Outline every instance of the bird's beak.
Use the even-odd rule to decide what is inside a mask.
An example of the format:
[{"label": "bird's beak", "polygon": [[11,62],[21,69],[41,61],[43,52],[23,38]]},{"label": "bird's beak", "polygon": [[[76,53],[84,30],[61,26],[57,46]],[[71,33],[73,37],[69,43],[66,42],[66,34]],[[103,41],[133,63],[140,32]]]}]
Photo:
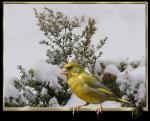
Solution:
[{"label": "bird's beak", "polygon": [[66,75],[68,72],[68,70],[66,69],[61,69],[60,74]]}]

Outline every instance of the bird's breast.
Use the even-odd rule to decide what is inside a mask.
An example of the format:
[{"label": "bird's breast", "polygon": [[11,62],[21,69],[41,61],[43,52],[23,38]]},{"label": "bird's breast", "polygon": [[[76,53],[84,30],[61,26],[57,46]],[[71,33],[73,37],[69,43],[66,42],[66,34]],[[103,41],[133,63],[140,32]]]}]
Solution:
[{"label": "bird's breast", "polygon": [[69,85],[72,91],[76,96],[85,101],[91,103],[95,103],[96,104],[101,102],[101,100],[100,95],[96,93],[96,92],[85,85],[79,80],[77,79],[70,79],[68,82]]}]

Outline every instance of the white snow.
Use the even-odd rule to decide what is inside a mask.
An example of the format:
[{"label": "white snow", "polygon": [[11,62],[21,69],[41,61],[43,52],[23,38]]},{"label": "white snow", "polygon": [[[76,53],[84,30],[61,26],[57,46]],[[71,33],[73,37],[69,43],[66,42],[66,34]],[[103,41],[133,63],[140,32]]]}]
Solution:
[{"label": "white snow", "polygon": [[145,66],[145,59],[143,55],[142,57],[137,59],[131,60],[131,62],[129,63],[136,64],[139,66]]},{"label": "white snow", "polygon": [[123,98],[121,99],[127,100],[129,98],[125,95],[121,97]]},{"label": "white snow", "polygon": [[54,97],[49,100],[49,106],[52,107],[50,106],[55,107],[60,107],[58,103],[56,98]]},{"label": "white snow", "polygon": [[19,92],[12,84],[8,83],[6,88],[3,90],[5,91],[4,94],[6,96],[11,97],[9,96],[18,97]]},{"label": "white snow", "polygon": [[99,61],[105,65],[111,65],[109,64],[118,65],[118,59],[108,58],[109,57],[105,58],[101,57],[103,58]]},{"label": "white snow", "polygon": [[[82,100],[77,97],[76,95],[72,94],[72,95],[68,102],[64,107],[72,107],[81,105],[85,104],[85,101]],[[113,101],[106,101],[102,103],[102,107],[107,108],[121,107],[121,103]],[[88,108],[93,107],[97,107],[97,105],[95,104],[91,104],[87,106],[83,106],[86,107],[90,107]]]},{"label": "white snow", "polygon": [[100,63],[98,59],[95,65],[95,73],[96,77],[102,78],[101,77],[99,74],[102,70],[102,66],[101,68]]},{"label": "white snow", "polygon": [[[130,94],[134,94],[134,98],[137,102],[136,105],[140,104],[138,103],[145,100],[145,66],[141,66],[141,65],[137,68],[136,69],[132,68],[129,64],[127,67],[123,72],[119,72],[118,68],[114,65],[112,64],[108,64],[105,69],[104,72],[105,73],[110,73],[118,76],[116,82],[120,84],[119,88],[123,91],[126,91],[126,95],[125,95],[121,98],[126,99],[128,99],[128,97]],[[51,82],[49,84],[50,87],[54,87],[56,92],[56,93],[62,88],[57,82],[57,76],[59,76],[59,67],[55,65],[52,65],[48,64],[43,60],[40,61],[40,62],[35,65],[32,69],[36,70],[35,71],[35,75],[41,80],[47,80],[47,82]],[[64,107],[70,107],[79,105],[83,105],[85,102],[73,94],[72,95],[72,96]],[[5,95],[12,96],[12,95],[17,97],[19,93],[17,89],[14,88],[10,82],[7,86],[7,90],[5,93]],[[106,102],[102,103],[102,106],[108,108],[120,107],[121,105],[121,103],[112,101],[104,101]],[[51,99],[49,103],[51,103],[48,105],[52,106],[54,104],[55,108],[59,106],[57,100],[54,98]],[[35,96],[37,92],[32,88],[28,86],[24,87],[28,90],[30,90]],[[43,94],[43,95],[47,93],[47,89],[43,88],[41,94]],[[90,104],[90,105],[86,107],[95,107],[98,105]],[[134,92],[136,89],[137,91],[137,93],[135,95]],[[136,88],[136,87],[138,83],[140,87]]]},{"label": "white snow", "polygon": [[36,72],[36,77],[40,80],[47,81],[48,82],[53,81],[53,83],[57,82],[57,77],[59,73],[59,67],[56,65],[52,65],[45,62],[45,60],[42,60],[39,62],[33,67],[31,68],[34,69]]},{"label": "white snow", "polygon": [[65,106],[63,107],[71,107],[85,104],[85,101],[82,100],[77,97],[76,95],[72,94],[71,98],[69,100]]},{"label": "white snow", "polygon": [[147,95],[145,95],[146,91],[145,93],[145,86],[143,82],[139,87],[138,92],[138,98],[141,102],[141,100],[145,100],[145,96]]},{"label": "white snow", "polygon": [[145,57],[142,57],[140,60],[140,62],[139,66],[145,66]]},{"label": "white snow", "polygon": [[[4,4],[4,78],[5,82],[10,80],[7,79],[11,76],[17,76],[18,74],[16,67],[18,64],[28,68],[35,64],[38,60],[46,58],[45,55],[46,48],[38,44],[43,38],[43,33],[39,29],[39,28],[36,24],[37,20],[34,14],[33,8],[37,8],[38,10],[42,10],[44,6],[50,8],[55,11],[60,11],[69,16],[69,17],[78,16],[93,17],[96,19],[98,28],[96,35],[100,33],[101,37],[106,36],[111,39],[106,44],[102,49],[104,53],[103,57],[105,58],[109,57],[114,58],[118,58],[118,56],[125,57],[132,57],[137,58],[135,57],[143,56],[145,52],[145,16],[145,4],[134,5],[120,4],[121,5],[115,4],[89,4],[85,5],[79,4],[38,4]],[[94,36],[92,40],[96,43],[100,38],[99,34],[98,36]],[[27,14],[29,16],[23,16]],[[133,47],[134,44],[134,49]]]},{"label": "white snow", "polygon": [[[65,78],[60,74],[60,67],[59,69],[58,65],[52,65],[47,63],[43,60],[40,61],[40,62],[35,65],[32,69],[36,70],[35,71],[35,75],[37,79],[38,77],[38,80],[49,82],[49,87],[53,88],[55,91],[55,93],[59,93],[57,92],[62,89],[62,86],[56,81],[58,81],[57,77],[59,77],[63,79]],[[43,94],[45,90],[43,88],[42,90]],[[65,79],[64,81],[66,81]]]},{"label": "white snow", "polygon": [[4,89],[4,95],[9,96],[7,97],[13,96],[14,97],[18,97],[19,92],[13,85],[12,80],[16,80],[18,78],[12,78],[8,81],[7,82],[6,84],[5,82]]},{"label": "white snow", "polygon": [[[146,93],[145,90],[145,66],[139,66],[139,67],[135,69],[131,68],[127,68],[124,72],[122,72],[117,75],[118,77],[116,81],[119,85],[120,84],[119,88],[121,88],[119,89],[126,92],[126,96],[129,96],[131,93],[134,97],[134,99],[138,102],[136,103],[138,106],[138,103],[145,100]],[[134,92],[137,91],[137,93]]]},{"label": "white snow", "polygon": [[26,89],[31,91],[34,95],[37,95],[38,93],[34,88],[27,86],[25,86]]},{"label": "white snow", "polygon": [[[16,76],[20,74],[17,71],[16,66],[19,64],[29,68],[38,61],[36,60],[45,59],[45,48],[37,43],[43,38],[43,34],[40,32],[39,28],[36,24],[37,21],[35,17],[33,12],[33,8],[41,8],[46,6],[55,10],[59,10],[70,16],[78,16],[82,15],[89,16],[96,18],[97,26],[101,26],[102,29],[98,29],[97,33],[101,33],[101,35],[108,36],[110,40],[103,49],[104,54],[103,58],[110,57],[114,57],[118,59],[118,56],[127,57],[135,57],[143,56],[145,52],[145,6],[143,5],[118,5],[112,4],[108,5],[92,4],[86,5],[78,4],[80,5],[72,4],[56,4],[58,5],[52,4],[41,5],[39,4],[19,4],[21,5],[13,4],[5,4],[4,7],[4,84],[5,90],[4,94],[8,96],[17,96],[19,92],[11,83],[8,83],[10,76]],[[141,67],[134,70],[133,69],[129,69],[124,72],[117,74],[117,69],[113,70],[118,77],[117,82],[121,84],[120,89],[124,90],[127,84],[131,84],[129,90],[127,90],[127,94],[134,91],[136,84],[140,83],[137,95],[135,95],[135,99],[141,101],[145,96],[145,67],[143,67],[145,63],[144,59],[141,59],[140,64]],[[58,67],[48,64],[44,61],[40,61],[33,69],[37,70],[36,74],[38,78],[42,80],[53,81],[54,84],[58,84],[57,83]],[[83,103],[84,102],[77,98],[73,95],[69,101],[66,106]],[[104,61],[106,65],[110,64],[117,65],[118,63],[116,60],[114,61],[108,59],[104,59],[108,61]],[[96,40],[99,40],[99,36],[92,38],[96,44]],[[99,16],[96,15],[100,12]],[[90,7],[92,9],[86,9]],[[112,102],[110,104],[106,103],[109,106]],[[26,14],[29,16],[24,16]]]},{"label": "white snow", "polygon": [[24,91],[25,90],[21,89],[20,94],[21,95],[23,95]]},{"label": "white snow", "polygon": [[109,65],[105,68],[104,73],[109,73],[113,75],[116,75],[120,72],[118,68],[114,65],[111,64]]},{"label": "white snow", "polygon": [[43,87],[41,93],[42,95],[46,95],[48,91],[47,90],[45,87]]},{"label": "white snow", "polygon": [[102,103],[102,107],[107,108],[112,108],[121,107],[121,103],[113,101],[104,101],[106,102]]},{"label": "white snow", "polygon": [[25,97],[30,100],[34,101],[36,97],[35,96],[32,91],[33,90],[29,90],[32,88],[28,88],[26,89],[25,89],[23,93],[24,93]]},{"label": "white snow", "polygon": [[140,67],[138,68],[133,71],[129,72],[128,79],[134,81],[141,82],[145,82],[145,67]]}]

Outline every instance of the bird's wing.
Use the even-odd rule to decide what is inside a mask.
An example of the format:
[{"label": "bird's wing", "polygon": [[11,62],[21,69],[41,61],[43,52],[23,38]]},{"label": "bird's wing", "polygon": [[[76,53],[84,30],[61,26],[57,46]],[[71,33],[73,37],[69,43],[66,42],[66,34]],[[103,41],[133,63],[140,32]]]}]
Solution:
[{"label": "bird's wing", "polygon": [[108,96],[112,96],[113,94],[110,89],[109,89],[104,85],[97,80],[97,79],[90,75],[86,73],[82,73],[84,74],[81,74],[80,78],[79,76],[80,80],[82,80],[83,85],[94,89],[98,91],[99,92],[103,93]]}]

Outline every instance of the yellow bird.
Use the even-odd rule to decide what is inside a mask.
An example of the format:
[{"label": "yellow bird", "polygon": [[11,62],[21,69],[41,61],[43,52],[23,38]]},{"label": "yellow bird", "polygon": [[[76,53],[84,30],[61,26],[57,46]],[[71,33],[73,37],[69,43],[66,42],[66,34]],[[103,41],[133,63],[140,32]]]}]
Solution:
[{"label": "yellow bird", "polygon": [[97,110],[97,113],[101,112],[101,106],[100,104],[105,101],[117,101],[126,103],[130,104],[129,102],[120,98],[119,98],[113,94],[113,92],[104,85],[101,83],[94,77],[88,73],[78,64],[74,62],[70,62],[70,63],[65,64],[63,69],[61,73],[67,76],[68,82],[69,85],[72,91],[76,96],[85,101],[86,101],[86,104],[79,106],[77,106],[78,109],[83,106],[85,106],[89,104],[99,104],[99,106]]}]

